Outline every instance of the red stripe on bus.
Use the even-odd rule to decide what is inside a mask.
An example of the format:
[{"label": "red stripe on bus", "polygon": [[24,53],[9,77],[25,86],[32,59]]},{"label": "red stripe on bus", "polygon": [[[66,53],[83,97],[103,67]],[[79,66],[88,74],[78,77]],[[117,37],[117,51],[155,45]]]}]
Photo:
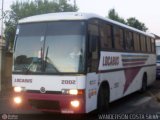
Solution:
[{"label": "red stripe on bus", "polygon": [[123,63],[123,66],[127,66],[134,65],[142,65],[146,63],[144,62],[135,62],[131,63]]},{"label": "red stripe on bus", "polygon": [[131,84],[134,80],[136,76],[140,70],[142,68],[135,68],[133,69],[128,69],[124,70],[125,74],[126,81],[125,84],[123,93],[125,93]]}]

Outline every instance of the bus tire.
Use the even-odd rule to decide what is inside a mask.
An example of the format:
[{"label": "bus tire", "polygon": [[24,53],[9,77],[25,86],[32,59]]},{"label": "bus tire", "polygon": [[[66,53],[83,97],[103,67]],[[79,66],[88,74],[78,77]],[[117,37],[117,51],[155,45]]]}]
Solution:
[{"label": "bus tire", "polygon": [[97,103],[98,113],[103,113],[108,111],[109,109],[109,88],[107,84],[102,84],[100,87],[98,94],[98,99]]},{"label": "bus tire", "polygon": [[140,92],[143,93],[147,90],[147,77],[146,72],[143,76],[142,82],[142,86]]}]

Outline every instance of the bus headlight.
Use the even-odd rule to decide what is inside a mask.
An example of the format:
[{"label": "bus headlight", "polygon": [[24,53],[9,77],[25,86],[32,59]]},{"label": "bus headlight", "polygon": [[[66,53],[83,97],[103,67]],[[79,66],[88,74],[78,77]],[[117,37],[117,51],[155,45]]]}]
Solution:
[{"label": "bus headlight", "polygon": [[76,108],[79,107],[80,103],[78,100],[75,100],[70,102],[71,106]]},{"label": "bus headlight", "polygon": [[14,87],[14,92],[19,92],[17,93],[24,91],[26,89],[23,87]]},{"label": "bus headlight", "polygon": [[21,92],[22,90],[22,88],[20,87],[14,87],[14,92]]},{"label": "bus headlight", "polygon": [[19,97],[14,97],[14,103],[19,104],[23,103],[22,102],[22,98],[18,96]]}]

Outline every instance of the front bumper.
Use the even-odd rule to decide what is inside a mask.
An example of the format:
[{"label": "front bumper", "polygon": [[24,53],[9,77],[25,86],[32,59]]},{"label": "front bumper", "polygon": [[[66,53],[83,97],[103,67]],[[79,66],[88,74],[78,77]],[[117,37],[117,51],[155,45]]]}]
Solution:
[{"label": "front bumper", "polygon": [[[25,92],[23,93],[22,93],[14,95],[15,96],[19,96],[21,97],[23,102],[19,106],[19,107],[23,107],[28,108],[37,109],[41,111],[50,112],[67,113],[85,113],[85,99],[84,95],[71,95],[55,94],[49,94],[33,93],[29,93]],[[75,108],[76,107],[71,106],[70,102],[74,100],[78,100],[80,103],[79,107]]]}]

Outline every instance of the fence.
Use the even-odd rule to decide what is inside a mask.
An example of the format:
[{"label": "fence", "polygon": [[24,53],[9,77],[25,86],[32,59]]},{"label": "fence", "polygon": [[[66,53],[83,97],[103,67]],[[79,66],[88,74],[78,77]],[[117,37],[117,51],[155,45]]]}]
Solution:
[{"label": "fence", "polygon": [[12,53],[8,52],[5,51],[4,47],[1,46],[0,53],[0,77],[1,81],[0,79],[1,91],[3,92],[10,91],[12,87]]},{"label": "fence", "polygon": [[3,65],[4,63],[3,67],[4,67],[3,73],[4,72],[2,76],[2,90],[10,90],[12,87],[11,88],[12,84],[12,59],[13,61],[12,56],[13,56],[12,53],[8,52],[7,52],[3,55],[5,56],[1,59],[4,59]]}]

